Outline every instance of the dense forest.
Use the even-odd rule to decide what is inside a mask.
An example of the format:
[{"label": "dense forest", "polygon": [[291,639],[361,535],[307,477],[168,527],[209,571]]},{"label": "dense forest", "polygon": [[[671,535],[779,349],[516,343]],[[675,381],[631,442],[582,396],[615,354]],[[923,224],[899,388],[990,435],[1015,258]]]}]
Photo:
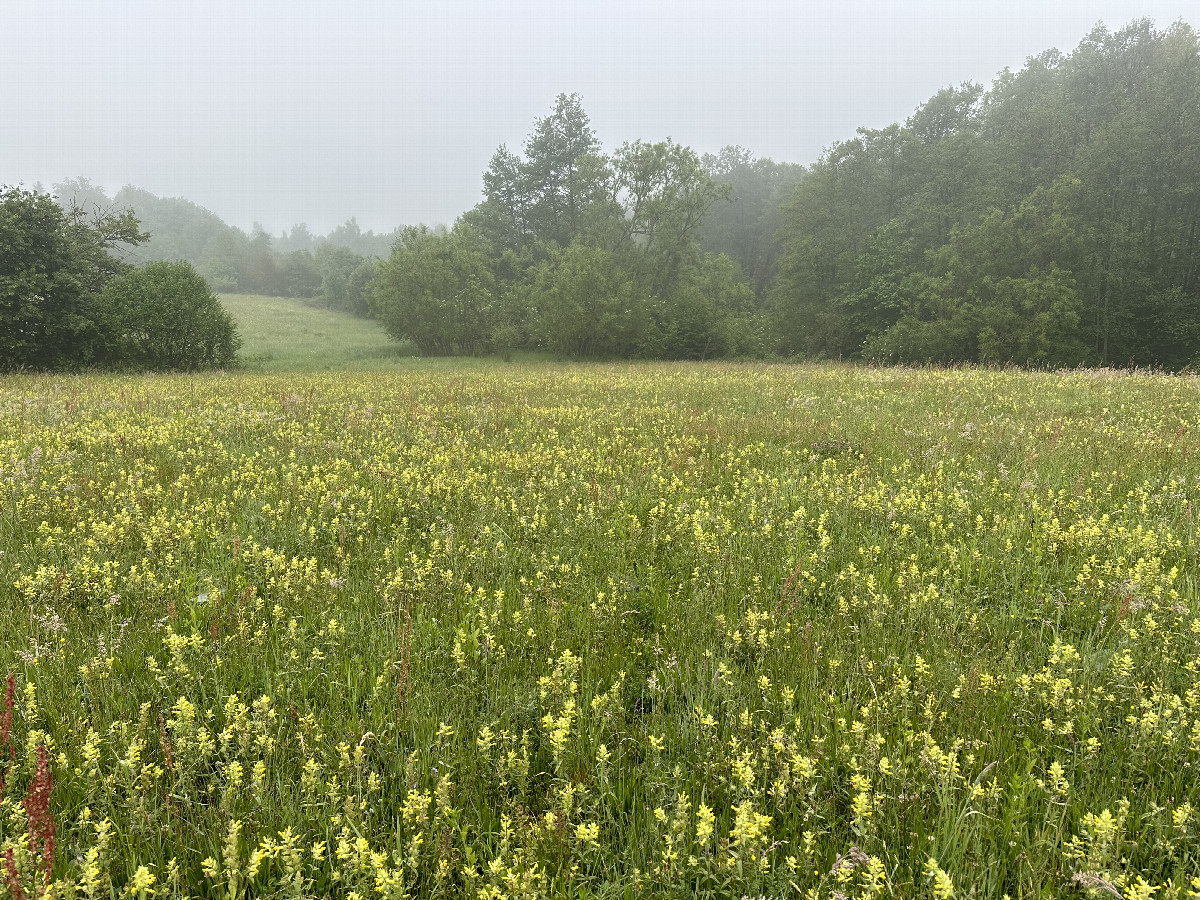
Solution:
[{"label": "dense forest", "polygon": [[1160,32],[1143,20],[1115,33],[1097,27],[1070,56],[1052,50],[1030,60],[1020,72],[1003,72],[987,92],[974,83],[942,90],[901,125],[866,131],[831,148],[811,170],[782,211],[783,264],[772,295],[772,317],[781,352],[889,360],[1007,362],[1058,365],[1087,363],[1185,366],[1200,353],[1200,55],[1195,31],[1182,23]]},{"label": "dense forest", "polygon": [[967,82],[938,92],[901,124],[859,131],[807,167],[759,158],[737,145],[703,156],[673,141],[632,141],[606,153],[577,95],[560,95],[552,112],[536,122],[519,152],[499,146],[483,174],[483,200],[449,228],[413,226],[382,234],[361,230],[353,219],[324,236],[298,225],[273,238],[258,226],[248,234],[195,204],[127,187],[110,197],[84,178],[55,185],[54,196],[67,217],[136,215],[141,242],[108,241],[105,249],[134,264],[170,259],[189,262],[213,289],[309,298],[333,308],[377,318],[389,333],[430,355],[547,351],[565,359],[767,357],[1051,366],[1140,365],[1179,369],[1200,362],[1200,45],[1194,30],[1181,22],[1162,30],[1139,20],[1116,33],[1099,26],[1070,54],[1049,50],[984,86]]}]

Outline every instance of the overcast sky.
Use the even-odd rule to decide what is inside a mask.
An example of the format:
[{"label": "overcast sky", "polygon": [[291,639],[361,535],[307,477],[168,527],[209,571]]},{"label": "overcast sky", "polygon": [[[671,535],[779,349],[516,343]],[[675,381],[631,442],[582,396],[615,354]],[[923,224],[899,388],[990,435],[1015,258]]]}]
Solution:
[{"label": "overcast sky", "polygon": [[85,175],[112,191],[129,182],[161,195],[187,197],[246,229],[256,220],[274,232],[300,221],[321,232],[355,215],[362,226],[386,231],[399,224],[449,222],[480,199],[481,173],[500,142],[518,149],[536,117],[549,113],[557,93],[579,92],[601,141],[610,149],[626,140],[672,138],[705,153],[733,143],[778,160],[810,164],[830,142],[902,119],[939,88],[966,80],[988,83],[1003,67],[1020,68],[1027,57],[1052,47],[1069,52],[1098,21],[1114,29],[1145,16],[1162,28],[1181,18],[1200,28],[1196,0],[804,0],[728,3],[705,0],[514,0],[510,2],[239,0],[0,0],[0,184],[50,185],[67,177]]}]

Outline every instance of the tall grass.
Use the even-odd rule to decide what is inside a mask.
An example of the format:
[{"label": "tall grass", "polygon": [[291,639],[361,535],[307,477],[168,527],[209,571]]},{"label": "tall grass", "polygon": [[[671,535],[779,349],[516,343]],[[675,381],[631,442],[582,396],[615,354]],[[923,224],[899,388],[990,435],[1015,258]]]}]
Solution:
[{"label": "tall grass", "polygon": [[9,893],[36,896],[47,884],[46,834],[53,823],[52,890],[59,896],[678,897],[1064,896],[1193,897],[1199,895],[1200,617],[1193,546],[1200,485],[1200,392],[1194,379],[1149,376],[723,365],[535,367],[412,364],[397,373],[0,379],[0,664],[13,674],[0,837]]}]

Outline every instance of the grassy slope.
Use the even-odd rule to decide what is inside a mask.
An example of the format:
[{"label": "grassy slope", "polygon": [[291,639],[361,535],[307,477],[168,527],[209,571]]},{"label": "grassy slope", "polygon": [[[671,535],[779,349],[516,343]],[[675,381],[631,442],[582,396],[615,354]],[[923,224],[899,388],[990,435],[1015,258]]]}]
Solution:
[{"label": "grassy slope", "polygon": [[390,366],[413,355],[416,351],[410,344],[398,344],[389,338],[377,322],[334,311],[316,308],[294,299],[252,295],[224,294],[220,298],[235,320],[243,341],[241,357],[247,368],[264,371],[312,371],[336,369],[370,369]]}]

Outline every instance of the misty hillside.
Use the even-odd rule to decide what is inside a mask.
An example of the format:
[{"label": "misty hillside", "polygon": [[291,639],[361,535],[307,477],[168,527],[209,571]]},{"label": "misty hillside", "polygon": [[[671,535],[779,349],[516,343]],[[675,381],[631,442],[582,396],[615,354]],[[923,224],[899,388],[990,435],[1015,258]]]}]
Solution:
[{"label": "misty hillside", "polygon": [[346,282],[358,280],[359,295],[370,273],[370,260],[387,256],[400,230],[385,234],[361,229],[353,218],[324,235],[313,235],[303,223],[272,237],[258,226],[249,233],[226,223],[214,213],[186,199],[161,197],[134,186],[125,186],[110,197],[87,178],[76,178],[54,185],[54,195],[65,208],[74,204],[86,210],[107,209],[132,210],[150,239],[127,252],[131,261],[180,260],[191,263],[215,290],[306,298],[322,297],[333,301],[333,305],[364,316],[367,308],[361,296],[346,298]]}]

